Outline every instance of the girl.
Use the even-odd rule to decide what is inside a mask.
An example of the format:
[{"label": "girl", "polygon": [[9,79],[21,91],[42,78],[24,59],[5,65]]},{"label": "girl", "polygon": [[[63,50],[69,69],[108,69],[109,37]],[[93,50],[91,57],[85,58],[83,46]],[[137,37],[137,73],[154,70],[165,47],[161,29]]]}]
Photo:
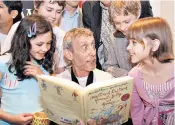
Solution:
[{"label": "girl", "polygon": [[172,34],[170,28],[168,24],[164,19],[160,18],[145,18],[137,21],[133,24],[129,28],[127,36],[129,40],[129,44],[127,48],[130,54],[130,58],[132,63],[137,64],[129,73],[130,76],[134,77],[134,84],[132,100],[131,105],[131,115],[134,125],[173,125],[174,121],[174,117],[173,113],[174,109],[174,65],[173,41]]},{"label": "girl", "polygon": [[[55,73],[59,73],[63,71],[64,71],[64,66],[65,68],[66,64],[64,61],[63,49],[62,48],[63,38],[65,34],[65,33],[62,29],[57,26],[61,18],[62,12],[64,9],[65,5],[65,1],[59,1],[53,0],[51,1],[38,0],[34,1],[34,14],[40,15],[44,17],[45,17],[46,20],[50,22],[53,28],[53,31],[56,36],[56,49],[57,47],[54,57],[54,63],[55,61],[53,68]],[[16,23],[10,31],[9,35],[7,36],[8,38],[5,42],[6,44],[7,42],[9,46],[11,45],[11,41],[13,34],[14,36],[14,31],[15,31],[19,24],[20,23]],[[10,47],[6,46],[6,50],[3,51],[8,51]]]},{"label": "girl", "polygon": [[0,73],[1,79],[0,86],[2,90],[1,107],[2,113],[4,114],[1,119],[6,121],[0,121],[0,125],[19,124],[26,124],[32,121],[32,117],[28,119],[23,119],[26,117],[31,116],[31,114],[18,115],[20,120],[16,121],[8,115],[14,115],[24,113],[32,113],[37,112],[43,110],[40,103],[40,93],[39,86],[36,79],[35,80],[35,75],[40,74],[52,74],[53,72],[52,68],[53,64],[53,56],[55,49],[56,40],[52,30],[52,27],[49,22],[44,19],[43,17],[34,15],[25,18],[21,21],[13,37],[11,47],[9,51],[8,50],[10,59],[8,63],[0,63]]},{"label": "girl", "polygon": [[63,36],[64,38],[65,33],[58,25],[61,19],[63,10],[64,10],[65,5],[65,1],[61,1],[55,0],[49,1],[39,0],[41,1],[36,0],[35,2],[34,0],[34,9],[35,7],[34,13],[44,16],[46,20],[50,22],[52,26],[54,34],[56,35],[56,48],[57,48],[54,56],[54,60],[55,64],[54,65],[54,69],[55,73],[60,73],[64,71],[65,69],[66,64],[64,60],[63,50],[62,46],[63,40]]}]

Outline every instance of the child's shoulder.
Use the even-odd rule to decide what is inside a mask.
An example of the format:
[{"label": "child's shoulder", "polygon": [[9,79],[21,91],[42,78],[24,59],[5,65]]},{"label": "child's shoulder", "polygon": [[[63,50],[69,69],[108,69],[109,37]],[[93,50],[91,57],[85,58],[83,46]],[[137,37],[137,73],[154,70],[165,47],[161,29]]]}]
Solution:
[{"label": "child's shoulder", "polygon": [[139,66],[137,65],[131,69],[128,74],[129,76],[136,77],[138,75],[139,71]]}]

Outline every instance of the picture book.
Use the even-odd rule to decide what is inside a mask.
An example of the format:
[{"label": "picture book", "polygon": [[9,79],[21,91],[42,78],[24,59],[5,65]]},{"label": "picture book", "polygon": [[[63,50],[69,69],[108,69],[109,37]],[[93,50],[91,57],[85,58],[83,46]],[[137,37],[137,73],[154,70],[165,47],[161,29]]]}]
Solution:
[{"label": "picture book", "polygon": [[114,78],[103,82],[99,82],[93,83],[88,86],[83,88],[78,84],[72,81],[65,79],[52,76],[40,75],[37,78],[39,82],[41,93],[41,101],[45,112],[50,120],[55,122],[61,125],[75,125],[81,120],[86,123],[88,119],[92,119],[96,121],[97,125],[110,124],[112,123],[121,124],[128,121],[130,105],[132,91],[133,83],[133,78],[128,76],[118,78]]}]

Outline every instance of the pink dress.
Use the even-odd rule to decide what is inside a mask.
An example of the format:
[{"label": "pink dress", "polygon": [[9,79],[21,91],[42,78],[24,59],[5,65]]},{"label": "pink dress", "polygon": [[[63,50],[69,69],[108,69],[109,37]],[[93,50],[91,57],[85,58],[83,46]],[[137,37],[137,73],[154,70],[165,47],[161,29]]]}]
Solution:
[{"label": "pink dress", "polygon": [[131,115],[133,122],[134,125],[173,125],[174,119],[173,110],[174,112],[174,73],[172,76],[165,84],[154,85],[145,83],[142,77],[142,75],[137,66],[136,66],[129,72],[129,76],[135,77],[134,78],[134,84],[132,96],[131,105]]}]

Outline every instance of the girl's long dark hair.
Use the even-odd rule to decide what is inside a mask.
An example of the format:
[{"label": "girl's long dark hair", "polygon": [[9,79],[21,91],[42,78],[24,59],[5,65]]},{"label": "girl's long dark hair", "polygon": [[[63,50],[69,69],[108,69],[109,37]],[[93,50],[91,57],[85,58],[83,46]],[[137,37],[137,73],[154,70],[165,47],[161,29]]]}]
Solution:
[{"label": "girl's long dark hair", "polygon": [[[52,40],[50,50],[45,54],[45,58],[43,60],[39,61],[43,68],[51,74],[53,73],[52,66],[53,68],[53,56],[55,51],[56,43],[56,38],[53,32],[52,27],[49,22],[44,19],[44,17],[37,15],[30,15],[32,16],[28,16],[22,19],[13,37],[10,50],[7,52],[11,53],[12,58],[10,62],[8,70],[10,72],[15,74],[19,80],[23,80],[25,79],[32,78],[29,76],[25,76],[23,72],[24,72],[24,66],[26,65],[26,61],[30,61],[30,52],[29,54],[31,47],[30,40],[36,37],[37,35],[42,34],[49,32],[51,32],[52,34]],[[28,33],[30,29],[36,22],[36,34],[31,36],[30,38],[28,35]]]}]

